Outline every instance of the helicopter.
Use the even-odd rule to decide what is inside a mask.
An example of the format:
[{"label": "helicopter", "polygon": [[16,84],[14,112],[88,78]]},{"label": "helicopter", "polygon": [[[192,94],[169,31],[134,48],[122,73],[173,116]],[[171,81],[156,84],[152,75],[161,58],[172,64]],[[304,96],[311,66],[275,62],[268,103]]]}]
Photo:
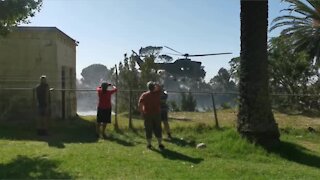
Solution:
[{"label": "helicopter", "polygon": [[[200,78],[204,78],[206,73],[204,70],[204,66],[202,66],[200,61],[194,61],[189,58],[190,57],[200,57],[209,56],[220,55],[233,54],[228,52],[224,53],[199,54],[194,54],[182,53],[171,48],[167,46],[163,46],[166,48],[174,52],[175,52],[175,54],[171,53],[168,54],[171,55],[183,57],[177,59],[173,62],[165,63],[154,63],[158,66],[158,70],[162,70],[174,77],[179,77]],[[139,51],[139,54],[132,50],[133,54],[133,57],[139,66],[140,67],[144,62],[141,58],[141,57],[145,57],[140,54],[141,51]]]}]

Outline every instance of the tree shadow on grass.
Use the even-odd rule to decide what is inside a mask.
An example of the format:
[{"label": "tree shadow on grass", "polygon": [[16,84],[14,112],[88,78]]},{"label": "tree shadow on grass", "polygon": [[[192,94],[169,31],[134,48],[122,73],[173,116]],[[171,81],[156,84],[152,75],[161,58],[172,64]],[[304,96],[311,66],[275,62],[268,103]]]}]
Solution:
[{"label": "tree shadow on grass", "polygon": [[299,145],[293,143],[287,142],[280,142],[280,144],[276,147],[269,149],[269,153],[270,152],[277,154],[281,157],[290,161],[309,166],[311,167],[320,168],[320,156],[318,156],[314,154],[309,150]]},{"label": "tree shadow on grass", "polygon": [[145,129],[140,127],[137,127],[130,130],[137,136],[143,139],[145,139]]},{"label": "tree shadow on grass", "polygon": [[187,122],[188,121],[192,121],[192,119],[183,117],[169,117],[169,120],[182,121]]},{"label": "tree shadow on grass", "polygon": [[156,152],[162,155],[164,158],[172,160],[177,160],[184,161],[195,164],[198,164],[203,161],[203,158],[196,158],[185,155],[178,152],[167,149],[161,150],[156,149],[152,149],[152,151]]},{"label": "tree shadow on grass", "polygon": [[72,179],[76,178],[74,177],[65,172],[59,172],[57,169],[60,163],[57,161],[50,160],[45,156],[36,157],[32,158],[25,156],[17,156],[15,159],[10,162],[6,164],[0,164],[0,171],[1,179]]}]

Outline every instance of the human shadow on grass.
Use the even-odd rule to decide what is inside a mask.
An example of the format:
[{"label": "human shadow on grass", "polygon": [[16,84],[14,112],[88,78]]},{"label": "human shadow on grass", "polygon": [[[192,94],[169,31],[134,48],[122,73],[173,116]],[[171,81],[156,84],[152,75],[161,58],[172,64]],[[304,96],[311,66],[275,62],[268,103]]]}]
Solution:
[{"label": "human shadow on grass", "polygon": [[40,141],[47,142],[49,146],[59,148],[64,148],[66,143],[94,143],[98,141],[95,135],[95,122],[82,119],[83,118],[79,117],[71,120],[50,120],[50,125],[48,131],[48,136],[41,136],[37,135],[35,127],[33,123],[29,122],[1,122],[0,129],[0,139],[17,140],[27,140]]},{"label": "human shadow on grass", "polygon": [[269,149],[268,148],[269,152],[277,154],[281,157],[290,161],[309,166],[311,167],[320,168],[320,156],[318,156],[314,154],[309,150],[299,145],[293,143],[287,142],[280,142],[280,144],[276,147],[274,147]]},{"label": "human shadow on grass", "polygon": [[198,164],[204,160],[203,158],[196,158],[188,156],[172,150],[168,149],[161,150],[155,149],[153,147],[152,151],[156,152],[162,155],[164,158],[172,160],[177,160],[189,162],[194,164]]},{"label": "human shadow on grass", "polygon": [[115,135],[111,135],[113,134],[109,135],[106,139],[105,137],[105,140],[117,143],[124,146],[134,146],[135,144],[135,143],[125,140],[124,140],[120,138]]},{"label": "human shadow on grass", "polygon": [[32,157],[22,156],[18,156],[10,162],[5,164],[0,164],[0,171],[1,179],[73,179],[76,177],[72,177],[69,173],[63,172],[57,170],[60,163],[59,161],[49,160],[47,156]]},{"label": "human shadow on grass", "polygon": [[182,138],[173,137],[169,139],[164,139],[164,141],[174,144],[176,144],[177,146],[186,147],[184,146],[194,147],[196,146],[196,142],[193,140],[186,140]]}]

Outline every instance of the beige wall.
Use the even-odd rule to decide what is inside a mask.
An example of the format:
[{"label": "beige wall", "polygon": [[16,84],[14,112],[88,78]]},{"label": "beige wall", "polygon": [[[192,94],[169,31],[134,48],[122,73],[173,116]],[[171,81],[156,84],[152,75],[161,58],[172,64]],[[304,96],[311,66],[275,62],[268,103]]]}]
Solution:
[{"label": "beige wall", "polygon": [[0,69],[0,82],[2,87],[34,87],[38,82],[40,75],[45,74],[47,75],[49,80],[54,81],[55,79],[57,69],[56,54],[56,45],[52,37],[48,36],[44,33],[40,33],[36,35],[32,33],[11,33],[8,37],[4,38],[0,38],[0,60],[1,64]]},{"label": "beige wall", "polygon": [[[47,75],[49,86],[57,89],[61,89],[61,75],[62,67],[66,67],[66,88],[75,88],[76,76],[75,77],[76,57],[76,47],[75,42],[59,31],[54,29],[49,31],[44,30],[12,32],[5,38],[0,37],[0,88],[22,87],[29,88],[35,87],[39,82],[39,77],[43,74]],[[53,91],[51,99],[52,117],[62,117],[62,106],[61,91]],[[65,96],[66,108],[65,106],[66,116],[64,117],[71,117],[76,115],[76,99],[75,92],[71,91],[67,91]],[[34,105],[32,92],[21,91],[17,92],[0,90],[0,95],[4,93],[13,98],[20,99],[16,96],[23,96],[24,100],[30,101],[23,104],[28,104],[30,110]],[[70,75],[70,69],[74,70]]]},{"label": "beige wall", "polygon": [[[59,88],[64,89],[75,89],[76,87],[75,82],[76,84],[76,47],[74,43],[75,42],[70,42],[70,39],[69,39],[64,36],[60,34],[57,34],[56,42],[57,44],[57,55],[58,73],[59,71],[58,77],[60,81],[59,86]],[[64,92],[65,99],[65,108],[64,106],[65,112],[65,117],[72,117],[76,115],[77,111],[76,95],[75,91],[72,91],[68,90]],[[62,108],[62,94],[63,92],[59,92],[59,105],[56,105],[57,107]],[[62,87],[62,71],[64,71],[65,87]]]}]

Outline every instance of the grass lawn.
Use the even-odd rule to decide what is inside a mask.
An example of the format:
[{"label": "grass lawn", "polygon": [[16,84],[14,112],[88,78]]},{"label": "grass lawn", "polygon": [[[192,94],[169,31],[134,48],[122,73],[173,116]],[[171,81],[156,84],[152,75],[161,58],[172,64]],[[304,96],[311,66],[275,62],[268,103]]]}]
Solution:
[{"label": "grass lawn", "polygon": [[[213,113],[170,113],[171,123],[174,139],[164,142],[166,149],[162,151],[158,150],[156,141],[153,140],[154,150],[147,150],[144,136],[143,121],[139,119],[133,119],[134,130],[129,130],[127,117],[123,115],[119,117],[120,131],[115,131],[112,125],[108,127],[109,138],[106,140],[94,138],[94,117],[82,117],[78,119],[64,121],[58,120],[50,122],[50,135],[45,138],[36,136],[33,123],[15,122],[0,122],[0,179],[28,179],[32,178],[69,179],[79,178],[84,179],[320,179],[320,118],[297,115],[287,115],[275,112],[275,116],[281,130],[281,145],[269,152],[258,146],[253,145],[240,138],[235,129],[236,112],[232,110],[217,111],[221,129],[214,129]],[[195,145],[201,142],[205,143],[208,147],[204,149],[196,149]],[[315,132],[307,131],[308,127],[314,128]]]}]

